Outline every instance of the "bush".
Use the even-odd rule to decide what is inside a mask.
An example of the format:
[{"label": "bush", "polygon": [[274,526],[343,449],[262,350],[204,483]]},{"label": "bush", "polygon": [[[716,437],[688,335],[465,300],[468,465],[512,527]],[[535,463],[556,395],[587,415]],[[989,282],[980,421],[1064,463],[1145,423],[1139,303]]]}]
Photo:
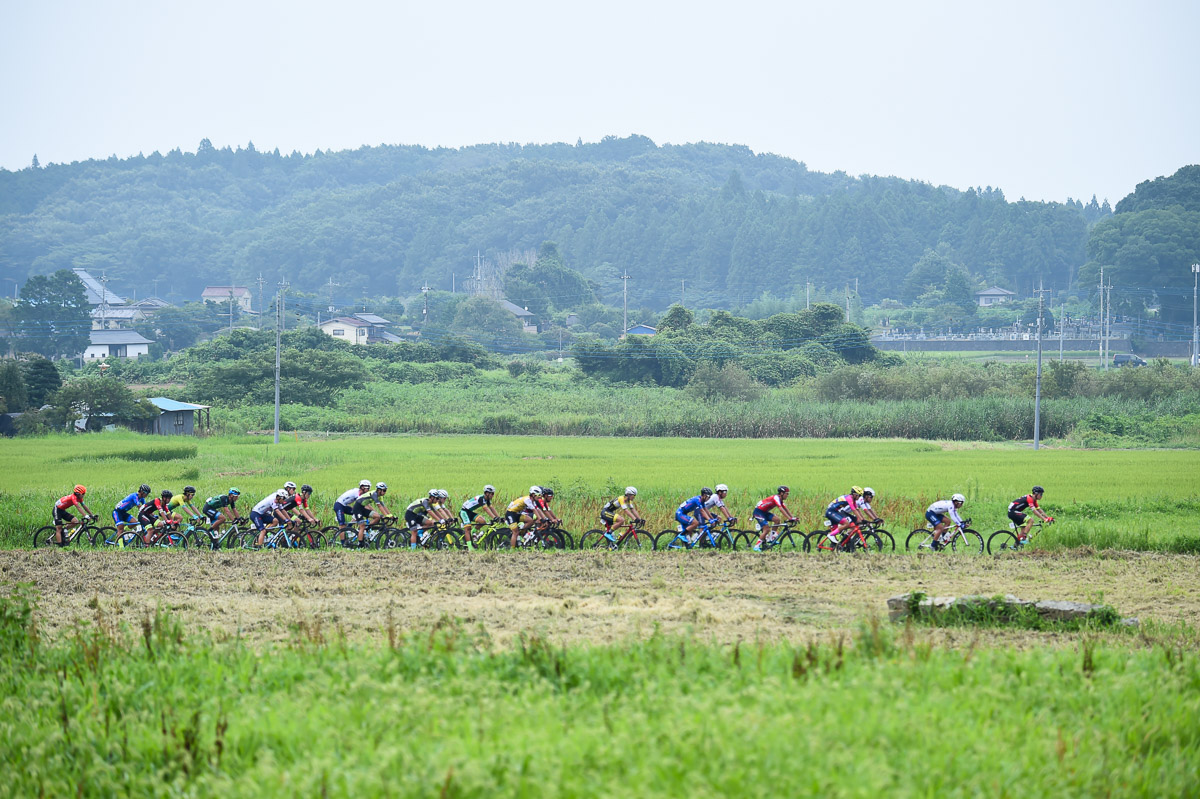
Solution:
[{"label": "bush", "polygon": [[747,371],[732,362],[719,367],[710,362],[704,362],[698,366],[685,390],[690,395],[709,403],[725,400],[749,401],[760,398],[765,392],[765,388],[754,380]]}]

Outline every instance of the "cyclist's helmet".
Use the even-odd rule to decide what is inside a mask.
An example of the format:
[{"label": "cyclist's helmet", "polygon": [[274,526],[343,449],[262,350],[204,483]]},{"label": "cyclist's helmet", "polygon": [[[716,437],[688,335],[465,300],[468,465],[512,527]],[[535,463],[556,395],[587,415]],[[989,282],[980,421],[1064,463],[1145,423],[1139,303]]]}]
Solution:
[{"label": "cyclist's helmet", "polygon": [[364,479],[360,481],[359,486],[361,488],[370,488],[371,483],[368,479]]},{"label": "cyclist's helmet", "polygon": [[282,501],[287,499],[287,495],[285,491],[280,490],[275,493],[275,498]]},{"label": "cyclist's helmet", "polygon": [[439,493],[438,489],[430,489],[428,492],[428,497],[431,499],[436,499],[439,497]]},{"label": "cyclist's helmet", "polygon": [[1044,494],[1044,489],[1041,485],[1036,485],[1032,487],[1031,493],[1040,495]]},{"label": "cyclist's helmet", "polygon": [[529,492],[530,496],[541,496],[543,492],[540,486],[535,485],[531,486]]},{"label": "cyclist's helmet", "polygon": [[376,490],[386,492],[388,488],[386,483],[382,482],[376,483]]},{"label": "cyclist's helmet", "polygon": [[850,491],[852,495],[860,496],[864,493],[864,489],[860,486],[854,485],[856,486],[852,486]]},{"label": "cyclist's helmet", "polygon": [[953,502],[961,503],[965,503],[965,497],[960,493],[954,493],[951,498]]},{"label": "cyclist's helmet", "polygon": [[303,484],[301,487],[301,492],[307,495],[313,493],[313,487],[308,484]]},{"label": "cyclist's helmet", "polygon": [[725,484],[717,484],[715,487],[715,491],[719,493],[722,492],[728,492],[728,486]]},{"label": "cyclist's helmet", "polygon": [[86,487],[78,483],[73,489],[73,493],[81,497],[86,494]]},{"label": "cyclist's helmet", "polygon": [[240,490],[235,487],[231,487],[227,493],[232,496],[240,496]]},{"label": "cyclist's helmet", "polygon": [[865,497],[873,497],[875,493],[872,488],[868,487],[864,487],[862,490],[862,495]]},{"label": "cyclist's helmet", "polygon": [[703,496],[710,496],[713,494],[713,490],[707,486],[701,488],[700,495]]},{"label": "cyclist's helmet", "polygon": [[139,486],[138,493],[144,494],[148,494],[152,491],[149,485],[144,483]]},{"label": "cyclist's helmet", "polygon": [[439,499],[445,500],[449,499],[450,495],[446,490],[442,489],[438,489],[438,495]]},{"label": "cyclist's helmet", "polygon": [[545,497],[554,497],[554,490],[548,487],[544,487],[542,492]]},{"label": "cyclist's helmet", "polygon": [[625,496],[636,496],[638,492],[636,488],[637,487],[629,486],[625,488],[624,493]]},{"label": "cyclist's helmet", "polygon": [[483,490],[485,494],[486,493],[494,494],[496,492],[496,488],[493,485],[489,484],[485,485]]},{"label": "cyclist's helmet", "polygon": [[191,495],[196,493],[196,487],[189,485],[183,489],[183,495]]},{"label": "cyclist's helmet", "polygon": [[286,489],[296,489],[297,485],[292,481],[288,481],[282,486]]},{"label": "cyclist's helmet", "polygon": [[786,485],[780,485],[777,489],[777,494],[785,494],[789,492],[790,488]]},{"label": "cyclist's helmet", "polygon": [[173,492],[168,489],[164,489],[161,493],[162,499],[167,500],[171,499],[173,496]]}]

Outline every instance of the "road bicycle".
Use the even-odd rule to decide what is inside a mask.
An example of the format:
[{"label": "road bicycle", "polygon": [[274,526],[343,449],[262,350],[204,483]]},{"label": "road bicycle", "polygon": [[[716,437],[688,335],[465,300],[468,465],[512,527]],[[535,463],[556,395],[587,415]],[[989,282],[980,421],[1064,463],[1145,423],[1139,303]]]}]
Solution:
[{"label": "road bicycle", "polygon": [[607,530],[599,528],[586,531],[581,537],[579,543],[579,549],[602,549],[617,550],[621,549],[644,550],[653,550],[655,542],[653,535],[644,529],[645,519],[628,520]]},{"label": "road bicycle", "polygon": [[170,524],[159,527],[152,525],[146,528],[142,538],[142,546],[147,547],[182,549],[186,549],[188,544],[188,532],[180,531],[177,525]]},{"label": "road bicycle", "polygon": [[733,549],[738,550],[754,550],[755,542],[760,542],[758,551],[802,551],[805,537],[803,532],[792,532],[792,528],[799,523],[796,519],[780,522],[768,523],[759,531],[738,531],[733,540]]},{"label": "road bicycle", "polygon": [[93,547],[132,548],[140,548],[144,546],[143,535],[145,531],[144,525],[139,522],[129,522],[124,524],[124,529],[120,532],[113,526],[99,528],[94,533],[91,542]]},{"label": "road bicycle", "polygon": [[[545,550],[562,550],[566,547],[560,531],[550,527],[543,520],[537,520],[524,528],[518,530],[517,548]],[[484,542],[484,547],[492,549],[511,549],[511,530],[506,527],[501,527],[490,532]]]},{"label": "road bicycle", "polygon": [[33,547],[59,546],[64,548],[83,543],[91,545],[92,539],[98,529],[95,524],[97,516],[85,516],[78,520],[63,525],[63,541],[60,545],[56,540],[57,528],[54,524],[37,529],[33,535]]},{"label": "road bicycle", "polygon": [[997,530],[989,536],[987,543],[987,550],[989,554],[997,555],[1003,552],[1017,551],[1029,545],[1034,538],[1041,532],[1044,526],[1053,522],[1052,518],[1048,521],[1039,521],[1032,524],[1028,532],[1024,538],[1020,537],[1017,532],[1019,526],[1011,521],[1008,530]]},{"label": "road bicycle", "polygon": [[[417,528],[417,544],[419,548],[436,550],[457,549],[465,549],[466,545],[463,541],[463,534],[461,529],[455,525],[453,519],[445,519],[439,521],[429,528]],[[381,544],[379,548],[408,548],[411,543],[411,530],[396,528],[389,534],[385,543]]]},{"label": "road bicycle", "polygon": [[813,531],[806,535],[804,543],[805,552],[882,552],[884,546],[880,537],[868,526],[851,521],[851,523],[842,529],[836,541],[830,539],[831,524],[827,522],[826,528]]},{"label": "road bicycle", "polygon": [[672,529],[663,530],[654,538],[654,549],[666,550],[693,549],[697,548],[721,551],[733,551],[733,542],[728,533],[723,531],[716,519],[711,519],[700,524],[695,533],[688,534],[683,531],[682,526]]},{"label": "road bicycle", "polygon": [[929,526],[915,529],[909,534],[906,540],[906,550],[910,552],[927,551],[948,551],[958,554],[976,555],[984,552],[984,542],[981,534],[968,527],[972,519],[965,519],[961,525],[952,524],[949,540],[938,544],[933,541],[933,529]]},{"label": "road bicycle", "polygon": [[216,551],[225,548],[231,549],[239,547],[241,538],[244,532],[241,527],[243,520],[240,518],[224,523],[223,529],[219,528],[215,531],[210,528],[200,524],[193,525],[189,534],[190,544],[194,547]]}]

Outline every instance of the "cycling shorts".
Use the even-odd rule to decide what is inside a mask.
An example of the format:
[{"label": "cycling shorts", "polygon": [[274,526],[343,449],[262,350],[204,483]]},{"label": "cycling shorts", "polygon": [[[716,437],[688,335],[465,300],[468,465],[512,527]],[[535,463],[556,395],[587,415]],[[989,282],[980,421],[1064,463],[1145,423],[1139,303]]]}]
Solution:
[{"label": "cycling shorts", "polygon": [[770,523],[774,518],[774,514],[768,511],[764,511],[756,508],[752,514],[753,518],[762,524]]},{"label": "cycling shorts", "polygon": [[58,507],[56,502],[53,508],[53,519],[54,523],[69,523],[74,521],[75,517],[67,511]]},{"label": "cycling shorts", "polygon": [[526,515],[523,510],[519,511],[506,511],[505,515],[505,519],[508,524],[516,524],[520,522],[522,516]]},{"label": "cycling shorts", "polygon": [[347,523],[346,519],[347,515],[352,515],[352,507],[335,501],[334,507],[334,511],[337,523],[340,525],[344,525]]},{"label": "cycling shorts", "polygon": [[1008,513],[1008,518],[1016,524],[1022,526],[1028,517],[1025,513],[1019,511],[1011,510]]},{"label": "cycling shorts", "polygon": [[686,527],[690,525],[694,520],[698,521],[700,518],[698,510],[694,516],[677,509],[675,513],[675,518],[678,522]]},{"label": "cycling shorts", "polygon": [[933,511],[927,510],[924,517],[933,525],[936,526],[942,523],[945,519],[945,514],[940,514]]},{"label": "cycling shorts", "polygon": [[605,525],[612,525],[614,522],[614,512],[601,511],[599,517]]},{"label": "cycling shorts", "polygon": [[825,516],[829,521],[835,525],[839,525],[846,520],[852,517],[848,514],[833,510],[827,510]]},{"label": "cycling shorts", "polygon": [[404,519],[405,524],[410,530],[421,526],[426,517],[422,515],[419,515],[406,509]]},{"label": "cycling shorts", "polygon": [[255,529],[260,531],[264,529],[266,525],[272,522],[273,518],[273,514],[261,514],[252,510],[250,514],[250,519]]},{"label": "cycling shorts", "polygon": [[464,524],[470,524],[474,522],[475,518],[479,515],[478,512],[472,509],[460,509],[459,514],[459,520]]},{"label": "cycling shorts", "polygon": [[134,520],[129,512],[125,510],[114,509],[112,516],[115,524],[133,524]]}]

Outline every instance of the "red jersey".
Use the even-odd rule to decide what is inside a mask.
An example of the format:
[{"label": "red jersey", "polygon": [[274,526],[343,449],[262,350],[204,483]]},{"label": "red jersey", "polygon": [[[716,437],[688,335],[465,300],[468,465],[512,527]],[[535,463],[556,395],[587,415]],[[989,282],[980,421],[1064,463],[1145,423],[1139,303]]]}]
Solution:
[{"label": "red jersey", "polygon": [[82,500],[76,495],[73,493],[59,499],[56,503],[57,508],[64,511],[73,506],[77,506],[82,505]]},{"label": "red jersey", "polygon": [[769,511],[773,508],[783,508],[783,502],[778,495],[773,495],[766,498],[756,505],[756,509],[765,512]]}]

